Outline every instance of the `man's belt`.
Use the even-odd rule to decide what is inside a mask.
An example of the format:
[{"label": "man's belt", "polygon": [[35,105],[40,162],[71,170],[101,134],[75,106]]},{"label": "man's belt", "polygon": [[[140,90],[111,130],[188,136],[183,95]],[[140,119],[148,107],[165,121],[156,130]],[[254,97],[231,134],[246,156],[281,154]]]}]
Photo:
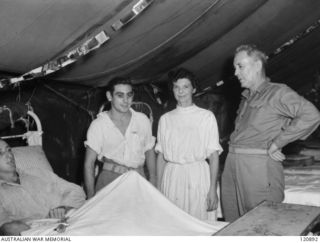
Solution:
[{"label": "man's belt", "polygon": [[141,171],[139,172],[143,171],[143,167],[141,166],[137,168],[129,167],[118,163],[112,160],[105,157],[102,157],[101,160],[102,163],[103,161],[103,170],[111,171],[119,174],[123,174],[131,170],[134,170],[138,172]]},{"label": "man's belt", "polygon": [[268,153],[266,149],[250,148],[238,148],[230,146],[229,147],[229,151],[230,153],[245,154],[256,154],[267,155]]}]

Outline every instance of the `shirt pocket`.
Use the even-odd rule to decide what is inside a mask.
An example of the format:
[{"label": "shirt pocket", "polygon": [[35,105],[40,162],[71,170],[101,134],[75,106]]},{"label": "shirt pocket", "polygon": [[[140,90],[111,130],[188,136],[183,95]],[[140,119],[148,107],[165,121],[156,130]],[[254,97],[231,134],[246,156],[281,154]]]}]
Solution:
[{"label": "shirt pocket", "polygon": [[140,154],[144,152],[145,143],[143,135],[137,132],[133,132],[131,137],[133,145],[134,145],[135,151],[132,152],[137,152],[135,153]]},{"label": "shirt pocket", "polygon": [[249,119],[248,120],[249,124],[248,125],[253,128],[257,129],[259,131],[265,127],[265,123],[269,118],[270,112],[268,109],[268,104],[263,100],[253,100],[255,101],[251,101],[248,105],[248,115]]}]

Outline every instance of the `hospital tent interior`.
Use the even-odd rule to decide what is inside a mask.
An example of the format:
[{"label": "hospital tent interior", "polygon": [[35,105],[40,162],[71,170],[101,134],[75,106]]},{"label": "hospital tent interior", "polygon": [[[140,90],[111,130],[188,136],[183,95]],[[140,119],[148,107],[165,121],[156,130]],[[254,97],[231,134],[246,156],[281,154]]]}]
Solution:
[{"label": "hospital tent interior", "polygon": [[[106,105],[105,88],[113,77],[131,77],[135,85],[135,100],[134,108],[146,114],[152,122],[153,135],[156,135],[158,122],[161,115],[175,107],[175,102],[168,85],[171,71],[183,67],[195,73],[199,86],[194,97],[197,105],[210,110],[215,114],[219,126],[220,142],[224,150],[220,157],[222,170],[240,98],[241,90],[238,80],[234,75],[233,56],[235,49],[242,44],[254,44],[268,54],[267,74],[273,82],[285,83],[320,109],[320,0],[68,0],[1,0],[0,8],[0,137],[7,137],[11,146],[41,145],[44,154],[54,172],[64,179],[82,185],[83,181],[84,140],[90,123]],[[285,202],[320,207],[320,183],[316,182],[313,186],[306,189],[305,185],[315,182],[320,172],[320,134],[319,127],[306,141],[298,141],[284,148],[288,158],[285,162],[288,197]],[[130,180],[138,180],[140,185],[146,183],[131,173]],[[197,225],[199,232],[208,234],[206,227]],[[302,168],[297,175],[294,170],[295,166]],[[121,186],[121,179],[114,187]],[[156,192],[150,191],[157,198]]]}]

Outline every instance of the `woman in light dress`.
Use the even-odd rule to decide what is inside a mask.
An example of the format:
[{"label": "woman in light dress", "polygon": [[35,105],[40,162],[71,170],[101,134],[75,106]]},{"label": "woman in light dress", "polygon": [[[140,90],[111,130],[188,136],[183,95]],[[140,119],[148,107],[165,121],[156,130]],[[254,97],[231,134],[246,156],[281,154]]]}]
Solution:
[{"label": "woman in light dress", "polygon": [[190,72],[184,69],[180,69],[175,74],[172,80],[173,91],[177,104],[176,109],[166,113],[160,118],[158,130],[156,150],[158,152],[157,161],[157,166],[158,186],[160,190],[165,196],[182,209],[193,216],[205,221],[209,221],[216,218],[215,209],[217,209],[219,199],[217,193],[217,178],[219,162],[219,155],[222,151],[219,141],[219,137],[217,123],[214,114],[210,111],[200,108],[193,103],[193,95],[196,90],[194,75]]}]

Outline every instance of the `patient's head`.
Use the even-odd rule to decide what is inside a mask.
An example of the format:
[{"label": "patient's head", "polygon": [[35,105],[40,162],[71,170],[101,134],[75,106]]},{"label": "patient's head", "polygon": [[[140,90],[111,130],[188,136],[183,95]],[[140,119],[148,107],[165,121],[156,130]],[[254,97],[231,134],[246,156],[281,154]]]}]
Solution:
[{"label": "patient's head", "polygon": [[0,139],[0,180],[3,174],[5,174],[9,173],[16,172],[16,168],[15,159],[10,146],[4,141]]}]

